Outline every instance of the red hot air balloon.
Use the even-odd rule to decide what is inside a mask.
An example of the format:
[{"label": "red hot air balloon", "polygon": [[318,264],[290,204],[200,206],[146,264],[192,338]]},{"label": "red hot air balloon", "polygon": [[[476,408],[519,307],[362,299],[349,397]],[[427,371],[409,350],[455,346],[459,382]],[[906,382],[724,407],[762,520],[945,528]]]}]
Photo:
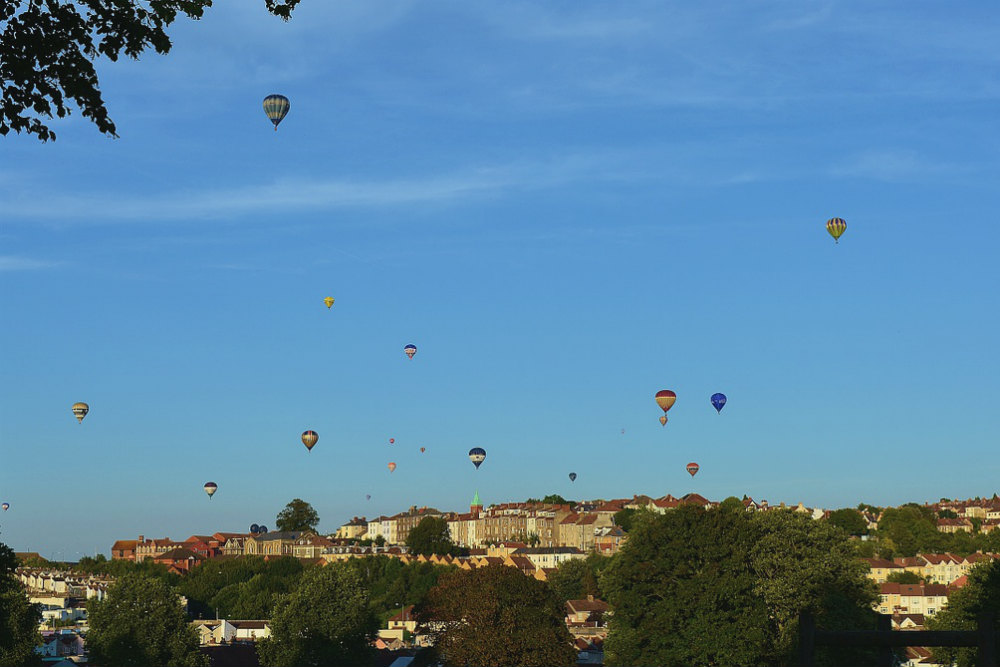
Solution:
[{"label": "red hot air balloon", "polygon": [[389,444],[394,444],[395,440],[394,438],[389,438]]},{"label": "red hot air balloon", "polygon": [[308,430],[302,433],[301,439],[303,443],[307,448],[310,452],[318,440],[318,434],[314,431]]},{"label": "red hot air balloon", "polygon": [[687,472],[692,476],[696,475],[700,468],[696,462],[689,462],[686,467]]},{"label": "red hot air balloon", "polygon": [[396,467],[397,467],[395,462],[389,462],[387,466],[390,472],[390,473],[395,471]]}]

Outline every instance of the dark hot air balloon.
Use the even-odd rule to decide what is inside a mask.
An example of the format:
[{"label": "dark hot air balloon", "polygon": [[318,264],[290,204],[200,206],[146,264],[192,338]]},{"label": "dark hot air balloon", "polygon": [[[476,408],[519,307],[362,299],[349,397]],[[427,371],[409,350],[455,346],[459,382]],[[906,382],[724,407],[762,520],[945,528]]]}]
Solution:
[{"label": "dark hot air balloon", "polygon": [[204,485],[204,489],[210,499],[216,492],[219,486],[215,483],[210,481]]},{"label": "dark hot air balloon", "polygon": [[696,475],[700,468],[696,462],[689,462],[686,467],[687,472],[692,476]]},{"label": "dark hot air balloon", "polygon": [[571,482],[575,482],[576,477],[577,479],[577,474],[574,472],[570,472],[568,476],[571,481]]},{"label": "dark hot air balloon", "polygon": [[727,399],[726,395],[721,393],[716,393],[711,396],[711,402],[719,414],[721,413],[721,409],[726,405]]},{"label": "dark hot air balloon", "polygon": [[404,347],[404,352],[411,360],[417,352],[417,348],[414,344],[409,344]]},{"label": "dark hot air balloon", "polygon": [[273,124],[276,132],[278,125],[287,114],[290,108],[290,103],[287,97],[277,94],[273,94],[266,97],[263,102],[263,106],[265,113]]},{"label": "dark hot air balloon", "polygon": [[469,450],[469,458],[475,466],[478,469],[486,457],[486,452],[483,448],[479,447],[475,447]]},{"label": "dark hot air balloon", "polygon": [[308,430],[302,433],[301,439],[303,443],[307,448],[310,452],[318,440],[318,434],[314,431]]}]

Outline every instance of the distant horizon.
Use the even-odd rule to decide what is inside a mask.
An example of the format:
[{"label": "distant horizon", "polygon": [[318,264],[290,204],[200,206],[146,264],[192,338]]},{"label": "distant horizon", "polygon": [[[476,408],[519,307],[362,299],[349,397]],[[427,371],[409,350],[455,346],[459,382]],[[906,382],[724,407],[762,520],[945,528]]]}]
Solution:
[{"label": "distant horizon", "polygon": [[[790,502],[781,500],[774,502],[768,499],[749,496],[758,504],[766,500],[769,506],[778,507],[783,502],[786,507],[796,508],[800,502],[806,507],[813,509],[832,510],[848,508],[857,510],[857,505],[862,503],[885,508],[898,507],[910,503],[922,505],[930,505],[940,502],[940,497],[949,498],[952,502],[975,501],[977,497],[957,498],[949,496],[939,496],[935,499],[923,501],[909,500],[893,504],[870,503],[862,500],[850,505],[819,507],[800,501]],[[186,533],[181,537],[175,538],[162,531],[140,532],[133,536],[120,536],[109,542],[107,550],[98,552],[111,559],[111,547],[115,541],[136,539],[140,534],[148,539],[169,539],[173,541],[180,542],[193,535],[211,535],[217,532],[226,533],[248,533],[246,530],[215,529],[207,532],[197,531]],[[411,505],[395,511],[381,512],[370,515],[356,515],[345,519],[332,530],[317,528],[317,534],[330,535],[355,517],[369,519],[384,515],[391,516],[406,511],[411,507],[435,509],[444,513],[463,513],[464,510],[445,509],[423,504]],[[654,499],[672,495],[680,500],[684,495],[669,494],[654,495],[637,493],[629,496],[616,496],[605,498],[582,499],[564,498],[571,503],[607,502],[613,500],[628,499],[644,495]],[[41,551],[34,549],[21,549],[3,540],[2,523],[0,523],[0,541],[8,544],[17,553],[37,553],[47,560],[58,562],[79,562],[79,558],[72,560],[65,560],[45,557]],[[510,503],[523,503],[526,499],[512,500],[484,503],[484,508]],[[699,494],[713,502],[720,502],[729,497],[742,498],[742,494],[738,495],[731,494],[721,498],[713,498]],[[999,490],[986,495],[977,496],[982,500],[988,500],[1000,494]],[[99,554],[83,553],[81,557],[88,556],[92,557]],[[273,533],[278,529],[265,523]],[[550,494],[545,494],[537,497],[541,499]],[[685,494],[698,493],[692,491]]]}]

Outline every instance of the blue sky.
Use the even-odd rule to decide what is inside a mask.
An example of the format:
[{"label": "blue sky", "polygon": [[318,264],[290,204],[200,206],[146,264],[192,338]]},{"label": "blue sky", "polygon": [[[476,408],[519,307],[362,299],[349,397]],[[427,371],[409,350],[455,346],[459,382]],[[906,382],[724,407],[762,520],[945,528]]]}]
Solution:
[{"label": "blue sky", "polygon": [[[0,140],[0,493],[12,509],[0,517],[0,540],[62,559],[107,550],[114,539],[242,530],[252,522],[274,525],[275,514],[295,496],[314,504],[327,532],[353,516],[393,513],[414,504],[462,510],[477,489],[486,504],[556,493],[575,498],[701,493],[716,500],[733,495],[831,508],[986,495],[1000,490],[997,340],[1000,54],[995,42],[1000,20],[991,4],[799,2],[727,3],[332,2],[305,0],[287,24],[267,14],[261,2],[219,3],[200,21],[176,23],[172,54],[99,65],[102,91],[121,138],[109,140],[78,114],[52,123],[56,143],[15,135]],[[260,106],[271,92],[290,97],[291,111],[275,133]],[[663,429],[653,394],[668,387],[679,395]],[[823,228],[833,215],[849,222],[838,246]],[[475,445],[489,452],[478,472],[465,455]],[[82,399],[92,410],[80,426],[68,408]],[[307,428],[321,437],[310,454],[298,438]],[[708,402],[716,390],[730,397],[720,416]],[[209,479],[220,485],[210,502],[200,487]],[[420,348],[412,362],[401,351],[411,341]],[[702,466],[693,480],[683,469],[689,460]]]}]

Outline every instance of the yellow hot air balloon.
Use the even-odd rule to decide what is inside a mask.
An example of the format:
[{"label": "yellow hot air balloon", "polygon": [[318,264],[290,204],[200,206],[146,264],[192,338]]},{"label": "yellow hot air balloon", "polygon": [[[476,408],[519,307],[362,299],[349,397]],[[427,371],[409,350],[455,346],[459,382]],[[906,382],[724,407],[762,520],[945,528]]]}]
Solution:
[{"label": "yellow hot air balloon", "polygon": [[660,390],[655,395],[655,400],[659,407],[666,413],[672,407],[676,400],[676,393],[670,390]]},{"label": "yellow hot air balloon", "polygon": [[395,462],[389,462],[387,466],[390,472],[390,473],[395,471],[396,467],[397,467]]},{"label": "yellow hot air balloon", "polygon": [[662,426],[665,426],[668,420],[666,415],[659,416],[659,420]]},{"label": "yellow hot air balloon", "polygon": [[839,239],[840,237],[846,229],[847,224],[844,219],[835,217],[830,219],[826,222],[826,228],[829,234],[835,239],[835,243],[839,243]]},{"label": "yellow hot air balloon", "polygon": [[78,423],[82,423],[82,421],[89,411],[89,407],[88,404],[81,402],[77,402],[72,405],[72,411],[74,415],[77,419]]},{"label": "yellow hot air balloon", "polygon": [[303,443],[310,452],[311,450],[318,440],[318,434],[314,431],[308,430],[302,433],[301,439]]},{"label": "yellow hot air balloon", "polygon": [[324,302],[328,308],[329,310],[335,302],[335,301],[334,297],[329,297],[324,298]]}]

